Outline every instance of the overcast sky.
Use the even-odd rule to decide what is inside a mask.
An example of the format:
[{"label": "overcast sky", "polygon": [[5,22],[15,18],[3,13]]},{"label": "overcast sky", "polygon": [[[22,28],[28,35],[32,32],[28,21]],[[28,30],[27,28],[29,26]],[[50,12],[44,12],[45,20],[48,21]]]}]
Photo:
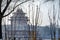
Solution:
[{"label": "overcast sky", "polygon": [[[33,2],[28,2],[28,3],[26,3],[23,5],[23,7],[22,7],[24,11],[29,10],[28,7],[29,3],[31,7],[30,7],[30,11],[31,13],[30,13],[30,16],[31,18],[30,19],[31,19],[31,23],[32,23],[32,16],[33,16],[33,13],[32,13],[32,6],[34,10],[34,14],[36,14],[35,12],[38,11],[36,9],[37,4],[40,7],[40,10],[41,12],[39,13],[39,23],[38,23],[40,25],[40,24],[44,26],[51,24],[49,23],[49,18],[48,18],[48,10],[50,10],[51,13],[50,14],[52,19],[53,14],[53,4],[55,5],[55,13],[56,13],[56,15],[58,15],[58,10],[59,10],[59,0],[56,0],[53,2],[52,1],[46,2],[46,3],[43,3],[43,1],[40,1],[40,0],[35,0],[34,4]],[[40,21],[42,17],[42,24],[41,23]],[[42,4],[40,5],[40,3]],[[57,16],[56,17],[57,18]],[[28,13],[28,12],[27,12]],[[29,14],[28,14],[29,15]],[[35,16],[35,15],[34,15]],[[56,20],[57,20],[57,19]]]},{"label": "overcast sky", "polygon": [[[35,2],[28,2],[21,5],[20,8],[22,8],[24,12],[27,13],[28,18],[29,17],[29,11],[30,11],[30,21],[32,25],[32,17],[33,17],[33,13],[34,13],[34,21],[35,21],[36,10],[37,11],[36,6],[38,5],[38,7],[40,7],[39,20],[38,20],[38,25],[42,25],[43,26],[49,25],[50,23],[49,23],[49,18],[48,18],[48,10],[51,10],[51,17],[52,17],[52,13],[53,13],[53,6],[52,5],[53,5],[53,2],[52,1],[46,2],[46,3],[43,3],[44,2],[44,0],[41,1],[40,0],[35,0]],[[58,5],[59,1],[57,0],[54,1],[55,7],[56,10],[55,11],[56,11],[56,16],[58,12],[58,9],[59,9],[59,4]],[[30,9],[29,9],[29,5],[30,5]],[[32,10],[32,7],[33,7],[33,10]],[[42,20],[42,23],[41,23]],[[7,24],[9,24],[7,23]],[[34,12],[33,12],[34,11]],[[8,21],[8,20],[7,20]]]}]

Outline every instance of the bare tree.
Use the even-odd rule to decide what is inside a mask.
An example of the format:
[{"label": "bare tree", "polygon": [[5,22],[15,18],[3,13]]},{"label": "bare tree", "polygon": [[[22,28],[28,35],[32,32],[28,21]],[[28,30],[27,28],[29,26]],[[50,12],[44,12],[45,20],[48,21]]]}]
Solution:
[{"label": "bare tree", "polygon": [[50,23],[50,28],[51,40],[53,40],[53,18],[52,20],[50,13],[52,12],[48,12],[48,15]]},{"label": "bare tree", "polygon": [[[36,12],[35,23],[35,27],[34,25],[33,28],[34,31],[32,33],[34,34],[32,35],[33,37],[32,38],[34,39],[32,40],[36,40],[36,30],[38,22],[39,16],[39,11],[40,11],[37,5],[37,12],[36,10],[37,14]],[[41,4],[43,4],[49,1],[55,1],[53,0],[44,0],[45,1]],[[34,13],[33,11],[33,16],[32,18],[33,26],[34,24]],[[34,1],[35,0],[31,1],[34,2]],[[42,38],[39,39],[42,40]],[[33,10],[33,6],[32,9]],[[42,1],[42,0],[41,0],[41,1]]]},{"label": "bare tree", "polygon": [[[30,0],[26,0],[22,2],[21,3],[13,7],[13,9],[8,14],[4,15],[7,10],[9,6],[13,0],[0,0],[0,40],[2,38],[2,19],[5,17],[11,14],[18,6]],[[2,5],[3,3],[6,2],[6,5],[4,6],[4,9],[2,10]],[[15,2],[16,0],[14,0]],[[5,1],[3,2],[3,1]],[[18,0],[17,1],[18,1]],[[16,3],[17,3],[17,2]]]},{"label": "bare tree", "polygon": [[[53,17],[51,19],[51,15],[49,14],[51,14],[51,10],[49,9],[48,11],[48,15],[50,23],[50,28],[51,40],[56,40],[56,18],[55,7],[53,3]],[[54,38],[53,39],[53,37],[54,37]]]}]

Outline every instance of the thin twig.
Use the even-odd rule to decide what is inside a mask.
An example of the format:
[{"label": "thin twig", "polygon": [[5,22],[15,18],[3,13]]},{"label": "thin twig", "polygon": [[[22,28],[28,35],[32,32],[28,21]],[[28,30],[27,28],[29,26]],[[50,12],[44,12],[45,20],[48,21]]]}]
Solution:
[{"label": "thin twig", "polygon": [[6,15],[2,17],[5,17],[9,15],[20,5],[28,1],[25,1],[21,3],[14,7],[13,10],[12,10]]}]

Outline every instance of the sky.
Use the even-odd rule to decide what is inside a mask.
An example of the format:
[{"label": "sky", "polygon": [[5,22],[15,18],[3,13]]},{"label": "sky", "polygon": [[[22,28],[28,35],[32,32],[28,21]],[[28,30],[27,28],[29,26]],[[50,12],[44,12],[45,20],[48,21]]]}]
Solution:
[{"label": "sky", "polygon": [[[36,8],[37,4],[40,8],[40,12],[41,11],[39,14],[39,20],[38,25],[43,26],[50,25],[49,19],[48,16],[48,9],[50,12],[51,19],[53,16],[53,3],[55,5],[55,9],[56,13],[55,11],[56,15],[56,18],[57,18],[59,7],[59,0],[55,0],[54,3],[51,1],[44,3],[42,2],[44,1],[36,0],[34,1],[36,2],[30,2],[23,4],[23,9],[24,11],[28,10],[29,10],[28,7],[29,3],[31,5],[29,6],[33,7],[33,9],[34,10],[31,10],[32,8],[30,8],[30,11],[30,12],[32,11],[34,11],[34,17],[36,14],[35,12],[37,11]],[[31,19],[30,17],[31,20],[31,21],[30,21],[32,25],[32,19],[32,18],[33,13],[31,13],[30,14]],[[42,25],[40,21],[40,20],[42,20]],[[41,4],[40,5],[40,3],[41,3]],[[27,5],[27,6],[26,7],[26,5]],[[24,9],[25,7],[25,10]],[[29,15],[29,14],[28,13],[28,15]],[[58,19],[56,19],[56,20],[57,20]]]},{"label": "sky", "polygon": [[[30,1],[23,4],[18,7],[21,8],[22,8],[25,13],[27,13],[26,17],[27,15],[29,18],[29,13],[30,15],[30,24],[33,24],[32,20],[34,15],[34,24],[35,22],[36,13],[37,9],[37,5],[40,9],[39,13],[38,24],[39,26],[43,26],[50,25],[49,19],[48,16],[48,10],[50,10],[50,15],[52,19],[52,17],[53,13],[52,15],[53,11],[53,5],[52,7],[53,3],[52,1],[51,1],[44,3],[43,4],[44,0],[36,0],[33,2]],[[57,15],[58,15],[59,5],[58,6],[59,0],[55,0],[54,2],[55,8],[56,13],[55,11],[56,15]],[[11,22],[7,20],[7,21],[10,22],[5,24],[10,24],[10,23]],[[29,10],[29,6],[30,4],[30,8]],[[32,9],[33,6],[33,11]],[[30,10],[30,14],[29,12]],[[19,3],[19,2],[18,1],[18,3]],[[12,3],[12,5],[13,5],[13,4]],[[12,14],[11,13],[11,15],[12,15]],[[56,17],[57,17],[58,16],[56,16]],[[6,16],[6,18],[7,18],[7,17]],[[57,19],[56,18],[56,20],[57,20]],[[42,23],[41,24],[41,22],[42,22]],[[60,23],[59,22],[59,24],[60,24]]]}]

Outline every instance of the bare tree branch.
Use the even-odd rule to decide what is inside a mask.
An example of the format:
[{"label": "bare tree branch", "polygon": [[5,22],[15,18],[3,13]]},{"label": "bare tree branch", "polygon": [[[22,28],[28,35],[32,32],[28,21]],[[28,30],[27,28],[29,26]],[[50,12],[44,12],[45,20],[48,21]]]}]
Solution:
[{"label": "bare tree branch", "polygon": [[7,0],[7,4],[6,5],[2,13],[3,13],[3,16],[8,7],[12,0],[8,0],[10,1]]},{"label": "bare tree branch", "polygon": [[0,0],[1,5],[2,3],[2,1],[4,0]]},{"label": "bare tree branch", "polygon": [[[13,10],[10,11],[8,14],[2,17],[5,17],[9,15],[20,5],[28,1],[25,1],[21,3],[14,7]],[[29,1],[29,0],[28,0]]]},{"label": "bare tree branch", "polygon": [[47,3],[45,2],[51,1],[55,1],[53,0],[46,0],[43,2]]},{"label": "bare tree branch", "polygon": [[50,23],[52,23],[52,18],[51,20],[49,13],[50,15],[50,10],[48,10],[48,15]]},{"label": "bare tree branch", "polygon": [[[0,12],[1,12],[1,8],[2,0],[0,0]],[[0,13],[0,14],[1,14],[2,13]]]}]

